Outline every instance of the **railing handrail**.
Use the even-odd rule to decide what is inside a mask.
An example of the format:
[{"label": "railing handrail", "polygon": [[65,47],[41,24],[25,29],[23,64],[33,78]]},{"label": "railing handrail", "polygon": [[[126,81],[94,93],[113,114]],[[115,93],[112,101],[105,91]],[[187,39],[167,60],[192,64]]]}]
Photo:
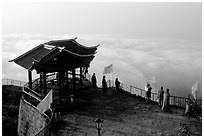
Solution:
[{"label": "railing handrail", "polygon": [[[37,107],[35,106],[25,99],[21,99],[23,100],[28,104],[34,108],[38,111]],[[49,117],[47,114],[43,113],[42,115],[49,119],[50,121],[52,117],[53,116]]]},{"label": "railing handrail", "polygon": [[[38,85],[40,81],[40,78],[38,78],[32,81],[32,83],[32,88],[35,89]],[[35,86],[33,86],[34,85],[35,83]]]},{"label": "railing handrail", "polygon": [[[28,95],[34,98],[34,99],[39,101],[39,102],[43,99],[41,99],[35,95],[38,95],[39,97],[39,94],[31,89],[27,87],[26,86],[25,84],[25,87],[23,87],[23,92]],[[52,109],[48,109],[51,111],[51,116],[50,118],[47,114],[43,113],[42,115],[43,115],[47,118],[48,118],[49,121],[46,126],[37,133],[36,136],[38,135],[44,130],[48,127],[53,117],[53,113]],[[31,103],[25,99],[23,99],[33,107],[36,109],[37,109],[36,106],[35,106]],[[30,92],[26,91],[26,90],[27,88],[29,91]],[[25,88],[26,87],[26,89]]]},{"label": "railing handrail", "polygon": [[[3,80],[2,78],[2,85],[10,85],[20,86],[21,87],[27,83],[27,82],[13,79],[5,78]],[[5,82],[6,80],[6,84],[3,84]],[[12,83],[9,83],[10,82]],[[14,83],[13,84],[13,82],[14,82]],[[15,83],[16,82],[18,83]],[[19,84],[20,84],[21,85],[19,85]]]},{"label": "railing handrail", "polygon": [[[121,88],[126,91],[131,93],[132,95],[133,93],[136,94],[138,96],[140,96],[144,98],[146,98],[146,97],[145,93],[146,94],[145,90],[131,85],[129,85],[125,83],[121,83]],[[185,105],[187,101],[188,103],[189,99],[189,98],[182,97],[173,95],[170,96],[171,100],[170,98],[170,103],[171,105],[175,105],[180,107],[184,107],[187,105]],[[156,92],[154,92],[150,93],[154,96],[151,96],[152,100],[156,102],[157,101],[157,97],[158,93]],[[115,85],[113,80],[108,80],[107,82],[109,85],[110,86],[114,87]],[[200,105],[201,107],[202,105],[202,99],[196,99],[196,104]],[[133,90],[135,89],[136,91]],[[111,84],[112,82],[112,86]],[[140,90],[140,94],[139,92]]]},{"label": "railing handrail", "polygon": [[[38,101],[41,101],[42,100],[42,96],[28,87],[24,86],[23,88],[23,92],[33,97],[34,98],[38,99]],[[25,90],[25,88],[29,90],[29,92]]]},{"label": "railing handrail", "polygon": [[[50,110],[51,114],[50,116],[45,113],[42,113],[43,117],[44,115],[46,119],[47,118],[49,121],[44,128],[41,129],[35,136],[39,135],[40,133],[48,127],[53,117],[53,113],[52,109],[47,109]],[[36,109],[37,112],[38,110],[36,106],[35,106],[31,103],[25,99],[23,99],[25,102],[31,106]],[[30,93],[23,91],[25,93],[29,95],[30,96],[31,96],[40,102],[39,99],[32,95],[30,95]]]}]

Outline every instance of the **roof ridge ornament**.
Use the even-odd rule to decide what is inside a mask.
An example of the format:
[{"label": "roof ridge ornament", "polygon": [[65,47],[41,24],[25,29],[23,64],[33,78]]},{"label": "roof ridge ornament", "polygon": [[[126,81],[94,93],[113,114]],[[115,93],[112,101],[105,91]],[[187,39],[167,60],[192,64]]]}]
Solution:
[{"label": "roof ridge ornament", "polygon": [[47,50],[51,50],[57,46],[50,45],[48,44],[44,44],[44,48],[49,49]]},{"label": "roof ridge ornament", "polygon": [[61,51],[65,49],[65,47],[57,47],[60,49],[60,52],[63,52]]}]

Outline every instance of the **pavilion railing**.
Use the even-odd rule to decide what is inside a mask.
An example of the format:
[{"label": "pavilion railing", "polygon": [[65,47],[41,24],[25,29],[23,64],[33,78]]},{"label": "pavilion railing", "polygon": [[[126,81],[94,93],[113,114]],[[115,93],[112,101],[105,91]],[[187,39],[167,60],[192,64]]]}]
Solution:
[{"label": "pavilion railing", "polygon": [[[123,83],[121,83],[121,88],[126,91],[131,93],[132,94],[145,98],[146,96],[145,90],[144,90],[140,88]],[[2,85],[13,85],[23,87],[25,85],[24,89],[27,89],[27,91],[32,91],[32,93],[36,93],[34,94],[39,95],[38,93],[30,89],[30,90],[28,88],[28,83],[27,83],[23,81],[8,79],[2,79]],[[170,100],[170,104],[173,105],[181,107],[185,107],[187,102],[190,100],[187,98],[171,95]],[[152,92],[151,100],[156,102],[157,100],[157,94],[156,92]],[[33,84],[33,88],[38,85],[39,85],[39,78],[35,80],[34,80],[32,84]],[[109,87],[114,87],[114,81],[108,80],[107,83]],[[53,74],[47,77],[49,78],[47,80],[57,79],[56,78],[55,74]],[[202,99],[197,99],[196,102],[198,105],[202,106]]]},{"label": "pavilion railing", "polygon": [[[33,107],[36,108],[36,107],[40,102],[43,98],[43,97],[32,89],[31,90],[28,86],[28,83],[23,81],[16,80],[10,79],[2,79],[2,85],[12,85],[22,87],[23,91],[22,96],[23,100],[24,100],[28,103]],[[52,109],[49,109],[49,112],[43,113],[42,115],[46,117],[48,121],[45,127],[36,134],[36,136],[39,136],[44,134],[44,130],[45,130],[49,129],[49,125],[53,117],[53,113]],[[32,88],[34,88],[38,86],[39,86],[40,80],[39,82],[39,78],[34,80],[33,80],[32,84]]]},{"label": "pavilion railing", "polygon": [[[145,90],[142,89],[137,87],[133,86],[123,83],[121,83],[121,89],[130,93],[133,95],[139,96],[145,98],[146,98],[146,94]],[[186,103],[190,100],[187,98],[171,95],[170,98],[170,105],[176,106],[184,108],[186,107]],[[156,92],[152,92],[151,95],[151,100],[155,102],[157,102],[158,98],[157,99],[158,95]],[[114,81],[110,80],[108,80],[107,83],[109,87],[115,87],[115,85]],[[198,106],[199,104],[202,108],[202,99],[197,99],[196,102]]]},{"label": "pavilion railing", "polygon": [[[43,99],[40,94],[39,94],[33,90],[28,87],[27,88],[28,84],[25,84],[23,88],[23,94],[22,96],[25,101],[29,103],[34,107],[36,108],[37,106],[42,100]],[[48,112],[41,114],[46,117],[48,121],[45,127],[36,134],[36,136],[44,135],[41,133],[44,133],[44,130],[49,130],[49,124],[50,124],[53,117],[53,113],[52,109],[49,109],[49,113],[51,114],[46,113]]]}]

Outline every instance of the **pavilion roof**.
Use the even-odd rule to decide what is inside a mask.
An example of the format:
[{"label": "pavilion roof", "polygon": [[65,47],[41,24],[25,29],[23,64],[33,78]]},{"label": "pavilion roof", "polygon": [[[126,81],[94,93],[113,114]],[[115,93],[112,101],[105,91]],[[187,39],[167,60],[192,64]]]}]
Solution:
[{"label": "pavilion roof", "polygon": [[76,53],[80,55],[84,55],[91,54],[96,53],[94,52],[98,49],[96,48],[100,45],[89,47],[79,44],[76,40],[77,38],[73,39],[61,40],[56,40],[50,41],[44,44],[51,45],[61,47],[65,47],[65,49],[74,53]]},{"label": "pavilion roof", "polygon": [[76,42],[76,37],[75,39],[61,40],[57,40],[51,41],[41,44],[16,58],[10,61],[10,62],[14,62],[19,65],[28,70],[32,70],[34,69],[38,72],[44,71],[49,72],[60,71],[72,69],[89,65],[89,63],[93,60],[94,56],[96,53],[97,47],[100,45],[90,47],[84,46]]}]

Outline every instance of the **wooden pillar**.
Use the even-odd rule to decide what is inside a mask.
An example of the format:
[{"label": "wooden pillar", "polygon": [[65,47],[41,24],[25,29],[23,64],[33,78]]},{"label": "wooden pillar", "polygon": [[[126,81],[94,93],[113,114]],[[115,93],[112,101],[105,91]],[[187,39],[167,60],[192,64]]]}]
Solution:
[{"label": "wooden pillar", "polygon": [[82,73],[82,67],[80,67],[80,84],[82,84],[82,76],[83,78]]},{"label": "wooden pillar", "polygon": [[61,72],[58,72],[58,80],[59,94],[59,104],[61,104],[61,93],[62,89],[61,84],[62,83]]},{"label": "wooden pillar", "polygon": [[46,72],[43,72],[43,89],[44,95],[47,95],[47,91],[46,78]]},{"label": "wooden pillar", "polygon": [[73,81],[72,79],[73,83],[72,81],[73,87],[73,94],[75,97],[76,91],[76,78],[75,69],[73,69],[72,71],[72,75]]},{"label": "wooden pillar", "polygon": [[28,76],[29,84],[29,88],[32,89],[32,71],[28,70]]},{"label": "wooden pillar", "polygon": [[64,84],[66,80],[65,75],[65,71],[62,71],[62,75],[61,73],[62,79],[62,85],[64,88]]},{"label": "wooden pillar", "polygon": [[68,71],[65,71],[66,75],[66,83],[68,86]]},{"label": "wooden pillar", "polygon": [[40,76],[40,86],[42,89],[43,83],[43,76],[41,71]]}]

